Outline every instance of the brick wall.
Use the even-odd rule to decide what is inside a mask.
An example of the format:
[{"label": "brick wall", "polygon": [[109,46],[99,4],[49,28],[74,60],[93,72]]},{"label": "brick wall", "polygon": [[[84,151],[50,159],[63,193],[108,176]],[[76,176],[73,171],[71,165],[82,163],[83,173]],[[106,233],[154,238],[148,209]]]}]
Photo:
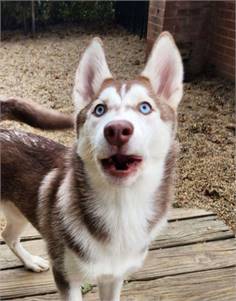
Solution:
[{"label": "brick wall", "polygon": [[164,1],[158,1],[150,0],[149,5],[148,27],[147,30],[147,52],[149,53],[152,47],[153,43],[157,37],[163,30],[163,25],[165,12],[166,2]]},{"label": "brick wall", "polygon": [[214,1],[162,1],[150,0],[147,39],[147,52],[149,52],[156,38],[162,31],[167,30],[171,32],[174,36],[183,58],[185,66],[185,72],[187,79],[205,70],[207,66],[214,66],[216,72],[222,74],[231,79],[234,79],[234,28],[235,24],[234,17],[234,12],[235,4],[231,1],[224,2]]},{"label": "brick wall", "polygon": [[209,51],[208,56],[209,60],[208,63],[213,66],[216,72],[224,76],[233,80],[235,79],[235,2],[216,2],[212,3],[211,18],[211,31],[209,34]]}]

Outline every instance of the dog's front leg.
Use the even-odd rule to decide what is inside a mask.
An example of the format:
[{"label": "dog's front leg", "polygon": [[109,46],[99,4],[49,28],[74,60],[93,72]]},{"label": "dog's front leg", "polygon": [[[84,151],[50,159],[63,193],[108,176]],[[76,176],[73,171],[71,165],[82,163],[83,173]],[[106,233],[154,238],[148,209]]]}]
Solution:
[{"label": "dog's front leg", "polygon": [[68,280],[66,276],[63,272],[58,270],[54,267],[53,268],[54,279],[56,283],[56,284],[61,296],[61,299],[64,301],[82,301],[82,297],[81,288],[80,282],[76,281]]},{"label": "dog's front leg", "polygon": [[103,301],[120,301],[120,295],[123,282],[123,279],[121,278],[116,278],[102,277],[98,282],[99,292],[100,300]]},{"label": "dog's front leg", "polygon": [[70,282],[69,290],[67,298],[66,297],[65,301],[82,301],[82,296],[80,283],[76,282]]}]

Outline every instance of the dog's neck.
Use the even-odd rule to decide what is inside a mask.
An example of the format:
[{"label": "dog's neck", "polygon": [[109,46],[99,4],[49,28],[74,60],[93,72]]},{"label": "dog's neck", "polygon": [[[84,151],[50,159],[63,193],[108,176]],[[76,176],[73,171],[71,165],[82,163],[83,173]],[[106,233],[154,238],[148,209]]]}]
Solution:
[{"label": "dog's neck", "polygon": [[[74,147],[69,157],[68,167],[63,181],[57,194],[59,207],[61,212],[61,216],[71,216],[70,222],[72,227],[78,230],[82,221],[85,225],[89,232],[99,240],[109,240],[114,227],[113,220],[115,224],[123,221],[125,215],[136,215],[136,223],[139,214],[143,217],[144,224],[143,226],[147,231],[149,222],[153,219],[156,212],[161,210],[156,205],[156,198],[163,179],[166,177],[165,170],[166,160],[157,161],[154,166],[148,166],[132,186],[112,185],[102,185],[103,181],[94,177],[76,152]],[[160,207],[163,205],[160,202]]]}]

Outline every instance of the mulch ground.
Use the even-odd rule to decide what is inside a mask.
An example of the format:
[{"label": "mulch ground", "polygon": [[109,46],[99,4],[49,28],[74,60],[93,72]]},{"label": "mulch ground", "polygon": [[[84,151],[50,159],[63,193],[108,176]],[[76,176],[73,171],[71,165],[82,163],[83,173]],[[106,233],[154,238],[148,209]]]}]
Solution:
[{"label": "mulch ground", "polygon": [[[234,111],[234,85],[228,81],[217,78],[210,78],[204,77],[185,84],[185,94],[179,109],[179,126],[178,135],[181,145],[181,149],[178,162],[175,207],[198,207],[214,211],[236,232],[235,170],[234,159],[235,120]],[[64,112],[72,112],[73,108],[71,98],[74,75],[81,53],[89,42],[97,33],[87,31],[83,28],[77,28],[63,29],[55,28],[45,33],[38,34],[37,39],[33,40],[20,34],[15,34],[2,42],[0,52],[0,95],[9,96],[18,96],[36,101],[47,107],[54,108]],[[103,39],[109,65],[115,77],[125,79],[132,78],[141,72],[145,62],[145,52],[146,46],[145,41],[120,29],[113,29],[104,34],[99,34]],[[19,128],[46,136],[68,145],[73,141],[74,135],[73,131],[55,132],[43,132],[18,123],[6,122],[1,126]]]}]

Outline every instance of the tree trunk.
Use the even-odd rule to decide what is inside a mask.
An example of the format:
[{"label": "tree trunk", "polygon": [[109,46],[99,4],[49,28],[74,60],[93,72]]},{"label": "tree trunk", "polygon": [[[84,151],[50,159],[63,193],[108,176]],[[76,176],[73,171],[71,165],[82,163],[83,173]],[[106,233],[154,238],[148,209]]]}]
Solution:
[{"label": "tree trunk", "polygon": [[27,33],[27,26],[26,17],[27,3],[25,2],[21,3],[23,4],[23,17],[24,31],[25,36]]},{"label": "tree trunk", "polygon": [[31,2],[31,10],[32,24],[32,36],[35,37],[35,1],[33,0]]}]

